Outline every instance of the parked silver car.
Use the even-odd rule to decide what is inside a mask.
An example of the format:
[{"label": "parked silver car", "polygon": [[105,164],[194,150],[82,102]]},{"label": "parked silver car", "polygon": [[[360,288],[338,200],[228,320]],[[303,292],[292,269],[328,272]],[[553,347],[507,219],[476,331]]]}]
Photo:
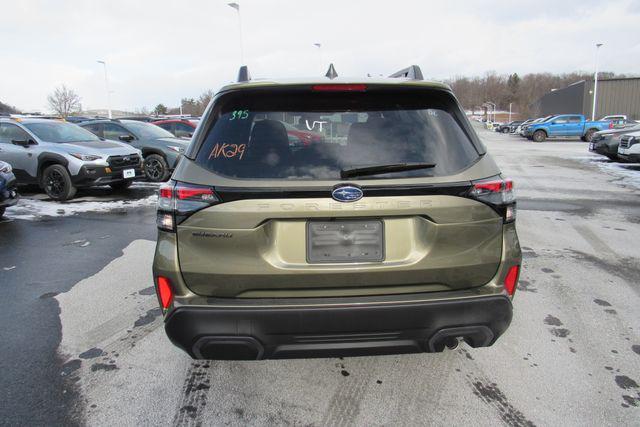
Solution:
[{"label": "parked silver car", "polygon": [[73,198],[78,188],[106,185],[118,190],[127,188],[134,179],[144,176],[142,165],[142,154],[139,150],[120,142],[104,140],[77,125],[58,120],[36,119],[0,119],[0,159],[11,164],[19,184],[38,184],[50,198],[61,201]]}]

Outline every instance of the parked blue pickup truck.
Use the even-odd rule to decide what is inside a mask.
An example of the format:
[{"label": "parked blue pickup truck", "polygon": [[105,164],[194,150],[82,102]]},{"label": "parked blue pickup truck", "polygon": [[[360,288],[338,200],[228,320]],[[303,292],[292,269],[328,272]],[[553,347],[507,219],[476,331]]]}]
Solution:
[{"label": "parked blue pickup truck", "polygon": [[587,121],[584,115],[558,115],[544,122],[531,125],[527,129],[525,135],[528,139],[532,139],[536,142],[544,142],[547,138],[560,137],[579,137],[584,141],[590,142],[594,133],[603,130],[613,128],[613,121]]}]

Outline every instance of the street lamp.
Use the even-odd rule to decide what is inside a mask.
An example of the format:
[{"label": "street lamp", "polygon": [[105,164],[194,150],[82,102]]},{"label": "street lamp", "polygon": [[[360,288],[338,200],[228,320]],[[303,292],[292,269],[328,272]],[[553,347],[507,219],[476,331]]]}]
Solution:
[{"label": "street lamp", "polygon": [[107,105],[108,115],[109,119],[112,119],[112,113],[110,103],[110,93],[107,74],[107,69],[106,62],[103,60],[97,60],[97,62],[102,64],[104,69],[105,86],[107,95]]},{"label": "street lamp", "polygon": [[314,43],[313,45],[318,48],[320,65],[320,70],[321,70],[323,66],[322,51],[321,47],[322,47],[321,43]]},{"label": "street lamp", "polygon": [[593,122],[595,120],[596,108],[597,95],[598,75],[598,56],[599,48],[604,44],[602,43],[597,43],[596,46],[595,64],[594,83],[593,103],[592,108],[592,116],[591,118]]},{"label": "street lamp", "polygon": [[239,33],[240,51],[241,61],[241,65],[245,65],[244,64],[243,43],[242,34],[241,13],[240,15],[240,4],[236,2],[235,2],[228,3],[228,7],[229,6],[236,10],[238,14]]},{"label": "street lamp", "polygon": [[487,105],[492,107],[493,118],[492,120],[490,115],[490,118],[491,122],[495,122],[495,118],[496,104],[492,102],[488,101],[487,101],[482,105]]},{"label": "street lamp", "polygon": [[487,118],[486,122],[487,122],[491,121],[490,110],[489,111],[490,106],[486,103],[488,102],[485,102],[481,105],[486,108],[486,114]]}]

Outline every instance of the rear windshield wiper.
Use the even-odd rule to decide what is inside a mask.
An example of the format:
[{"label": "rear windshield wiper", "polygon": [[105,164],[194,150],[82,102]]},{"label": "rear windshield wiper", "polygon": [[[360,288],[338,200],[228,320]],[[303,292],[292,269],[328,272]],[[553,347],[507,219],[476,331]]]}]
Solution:
[{"label": "rear windshield wiper", "polygon": [[367,176],[388,173],[434,168],[437,164],[429,163],[396,163],[398,164],[377,165],[340,170],[341,178],[349,178],[359,176]]}]

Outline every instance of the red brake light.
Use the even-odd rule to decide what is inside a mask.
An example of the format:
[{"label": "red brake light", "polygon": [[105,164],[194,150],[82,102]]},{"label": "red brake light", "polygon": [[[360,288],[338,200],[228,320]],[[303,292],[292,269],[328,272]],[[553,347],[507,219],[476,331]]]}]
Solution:
[{"label": "red brake light", "polygon": [[207,187],[189,187],[177,185],[175,189],[177,199],[180,200],[192,199],[207,200],[215,199],[214,193],[212,189]]},{"label": "red brake light", "polygon": [[513,296],[517,283],[519,272],[519,266],[511,266],[505,278],[504,285],[505,289],[510,296]]},{"label": "red brake light", "polygon": [[312,87],[313,92],[314,91],[342,92],[362,92],[366,91],[367,87],[365,84],[319,84]]},{"label": "red brake light", "polygon": [[167,309],[171,305],[173,298],[173,292],[170,280],[167,278],[162,276],[158,276],[156,280],[157,280],[157,290],[161,305],[163,309]]},{"label": "red brake light", "polygon": [[497,180],[483,181],[474,183],[474,190],[479,191],[486,191],[490,192],[497,193],[504,191],[513,191],[513,181],[510,179],[501,180]]},{"label": "red brake light", "polygon": [[492,192],[498,192],[502,189],[503,183],[502,181],[491,181],[487,182],[483,182],[474,184],[474,190],[484,190]]},{"label": "red brake light", "polygon": [[472,182],[473,186],[467,195],[472,198],[487,204],[493,208],[504,217],[504,223],[515,221],[515,202],[514,185],[512,179],[502,179],[499,175],[488,179]]},{"label": "red brake light", "polygon": [[182,222],[195,212],[220,202],[220,200],[216,195],[213,188],[207,186],[171,181],[160,188],[157,209],[157,225],[160,230],[171,232],[176,232],[176,226]]},{"label": "red brake light", "polygon": [[165,185],[167,186],[162,186],[159,191],[159,197],[165,199],[169,199],[172,197],[172,193],[173,187],[169,185]]}]

